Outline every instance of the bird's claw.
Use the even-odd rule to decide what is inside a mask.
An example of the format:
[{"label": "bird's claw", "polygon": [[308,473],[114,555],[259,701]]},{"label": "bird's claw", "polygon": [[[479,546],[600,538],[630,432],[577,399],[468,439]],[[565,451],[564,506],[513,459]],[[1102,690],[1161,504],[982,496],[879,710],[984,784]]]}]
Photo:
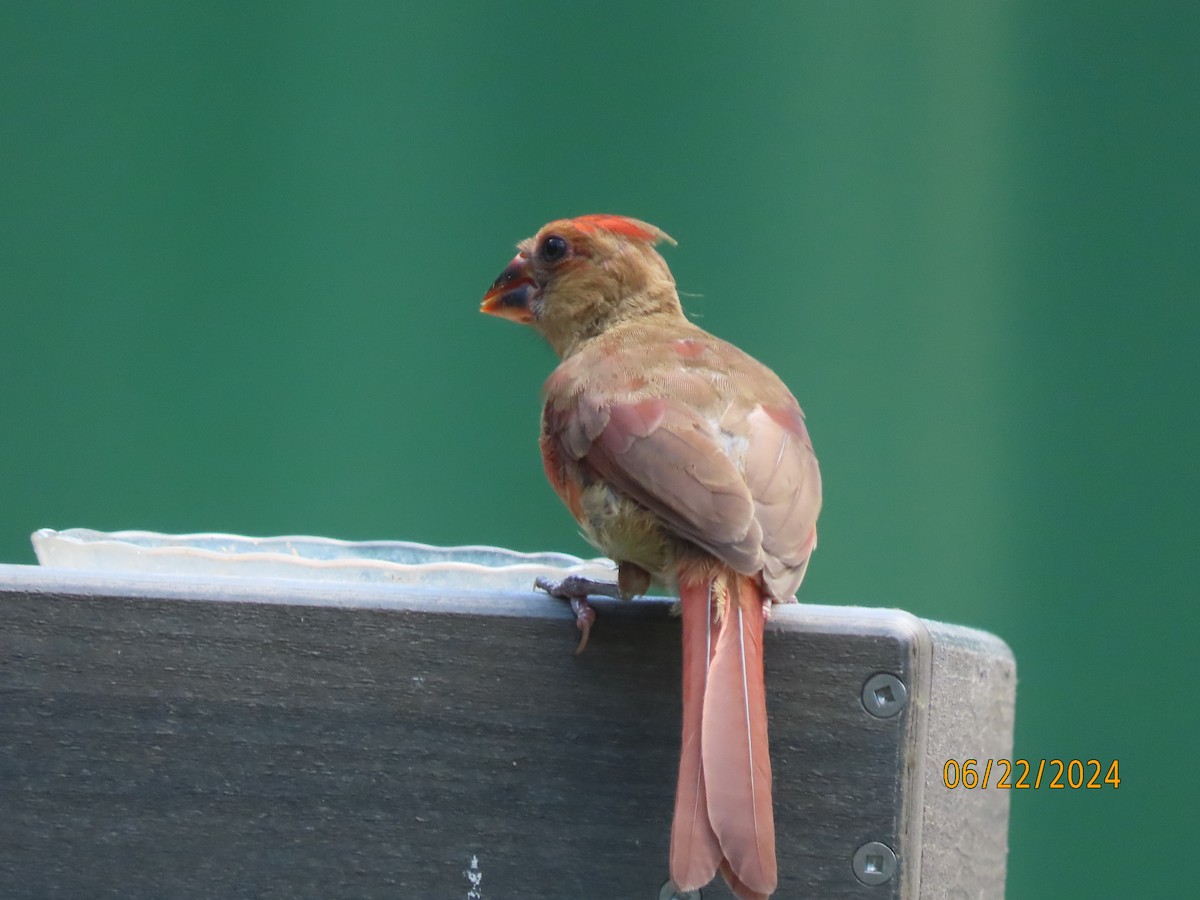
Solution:
[{"label": "bird's claw", "polygon": [[595,611],[585,599],[577,598],[570,598],[569,603],[576,616],[576,624],[581,633],[581,638],[575,650],[575,655],[580,655],[586,647],[590,635],[590,631],[596,617]]},{"label": "bird's claw", "polygon": [[550,596],[560,599],[567,600],[576,616],[576,624],[582,635],[575,652],[577,656],[585,650],[596,616],[595,611],[587,601],[588,597],[592,595],[619,597],[620,593],[617,585],[613,583],[597,581],[576,575],[572,575],[556,582],[544,577],[537,577],[534,587],[546,591]]},{"label": "bird's claw", "polygon": [[578,599],[585,599],[590,596],[602,596],[619,598],[620,594],[617,584],[610,582],[598,581],[578,575],[571,575],[561,580],[556,582],[544,577],[538,577],[535,581],[535,587],[545,591],[554,597],[565,600]]}]

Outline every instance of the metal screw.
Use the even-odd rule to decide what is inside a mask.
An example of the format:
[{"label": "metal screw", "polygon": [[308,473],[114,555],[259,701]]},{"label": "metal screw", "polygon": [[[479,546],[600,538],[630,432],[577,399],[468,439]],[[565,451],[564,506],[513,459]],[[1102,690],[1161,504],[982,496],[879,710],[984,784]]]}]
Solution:
[{"label": "metal screw", "polygon": [[895,676],[888,673],[877,673],[867,680],[862,689],[862,702],[867,712],[879,718],[889,718],[896,715],[907,702],[907,690],[903,682]]},{"label": "metal screw", "polygon": [[867,885],[878,885],[889,881],[895,873],[898,863],[896,853],[883,842],[871,841],[861,846],[855,853],[853,859],[854,874],[859,881]]},{"label": "metal screw", "polygon": [[658,900],[701,900],[702,895],[699,889],[688,891],[681,891],[677,889],[672,881],[667,880],[660,889],[658,896]]}]

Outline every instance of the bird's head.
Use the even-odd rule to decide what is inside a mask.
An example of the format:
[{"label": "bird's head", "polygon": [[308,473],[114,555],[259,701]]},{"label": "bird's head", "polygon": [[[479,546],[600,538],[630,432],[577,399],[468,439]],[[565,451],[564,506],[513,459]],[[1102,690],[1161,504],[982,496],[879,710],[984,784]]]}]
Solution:
[{"label": "bird's head", "polygon": [[665,232],[640,220],[614,215],[589,215],[553,221],[519,244],[517,254],[484,295],[481,311],[532,326],[543,335],[560,356],[569,355],[580,343],[620,323],[652,315],[683,316],[669,267],[654,248],[659,241],[675,242]]}]

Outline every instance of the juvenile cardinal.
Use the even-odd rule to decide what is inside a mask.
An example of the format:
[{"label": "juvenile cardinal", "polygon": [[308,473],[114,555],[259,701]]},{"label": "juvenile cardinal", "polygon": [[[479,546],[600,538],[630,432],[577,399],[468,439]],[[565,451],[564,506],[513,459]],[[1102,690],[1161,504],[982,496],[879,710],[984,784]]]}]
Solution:
[{"label": "juvenile cardinal", "polygon": [[[670,873],[678,890],[703,887],[720,871],[739,899],[767,898],[778,885],[763,672],[763,629],[770,603],[793,602],[814,547],[822,491],[818,467],[799,404],[772,370],[685,319],[671,272],[654,246],[672,238],[646,222],[614,215],[591,215],[552,222],[518,245],[519,251],[484,296],[482,311],[530,325],[546,339],[562,361],[546,381],[540,445],[547,478],[593,544],[618,563],[617,593],[625,598],[646,592],[653,578],[678,588],[682,607],[683,673],[682,746],[670,848]],[[605,591],[603,586],[577,583],[551,587],[556,594],[575,596],[585,635],[591,621],[585,594]]]}]

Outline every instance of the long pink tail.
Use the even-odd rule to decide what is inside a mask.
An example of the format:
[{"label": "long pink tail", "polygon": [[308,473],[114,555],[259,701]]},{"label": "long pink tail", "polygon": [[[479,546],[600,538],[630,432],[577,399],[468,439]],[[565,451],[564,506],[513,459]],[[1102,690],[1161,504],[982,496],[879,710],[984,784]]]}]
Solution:
[{"label": "long pink tail", "polygon": [[671,878],[681,890],[693,890],[706,884],[720,871],[736,896],[744,900],[764,900],[776,889],[777,875],[762,654],[763,622],[762,594],[750,577],[721,574],[709,581],[679,580],[683,611],[683,734],[670,855]]}]

